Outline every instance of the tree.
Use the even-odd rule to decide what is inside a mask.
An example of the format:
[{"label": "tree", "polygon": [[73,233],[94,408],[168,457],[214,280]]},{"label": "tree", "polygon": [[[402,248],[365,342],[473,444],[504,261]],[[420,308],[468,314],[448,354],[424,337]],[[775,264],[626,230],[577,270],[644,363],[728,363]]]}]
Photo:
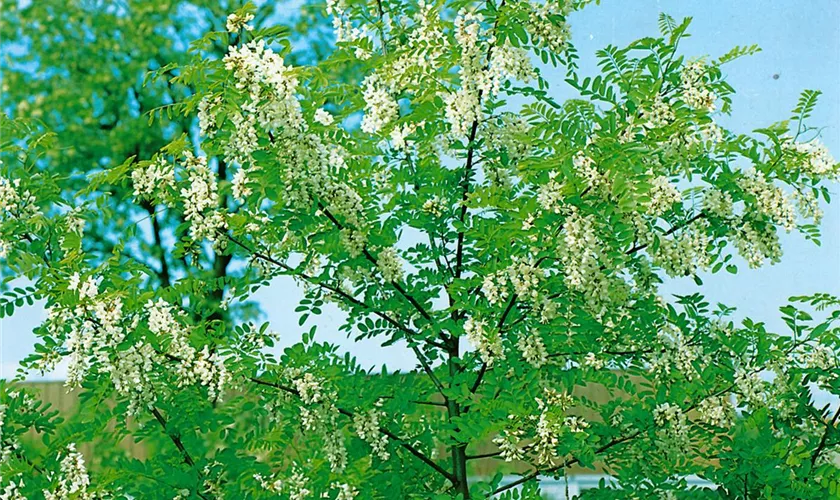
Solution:
[{"label": "tree", "polygon": [[[711,305],[700,292],[667,300],[657,292],[666,278],[737,270],[741,261],[754,268],[781,259],[778,231],[797,231],[818,242],[819,198],[829,199],[824,181],[837,179],[838,167],[808,122],[819,92],[805,91],[789,119],[744,136],[720,127],[714,118],[731,111],[731,94],[720,67],[759,49],[741,46],[718,58],[688,59],[677,51],[690,23],[660,16],[661,35],[598,51],[600,75],[580,76],[565,17],[588,2],[534,3],[505,0],[495,3],[327,3],[337,42],[329,56],[298,68],[283,59],[290,49],[283,28],[251,28],[255,8],[249,4],[226,17],[226,32],[211,31],[195,42],[189,60],[163,65],[146,80],[191,90],[155,117],[199,121],[200,141],[185,132],[159,149],[89,174],[80,190],[68,195],[68,177],[48,168],[56,137],[37,121],[4,119],[0,235],[6,268],[29,283],[6,291],[1,307],[6,316],[27,301],[45,299],[51,310],[26,370],[50,370],[60,359],[69,361],[67,386],[81,390],[81,412],[64,424],[15,384],[3,384],[0,409],[5,494],[60,498],[131,495],[136,498],[355,498],[539,498],[539,476],[563,476],[572,466],[605,466],[616,479],[586,493],[587,498],[674,496],[824,498],[837,490],[838,413],[813,405],[813,384],[837,396],[838,299],[824,294],[794,298],[781,311],[791,333],[772,333],[759,321],[732,322],[732,307]],[[101,206],[128,207],[137,203],[178,222],[176,240],[160,243],[183,261],[183,274],[168,282],[152,279],[156,271],[128,254],[141,236],[122,226],[111,249],[84,245],[86,221],[99,225]],[[281,275],[299,283],[306,295],[298,307],[304,340],[275,357],[271,329],[223,312]],[[333,345],[317,341],[317,318],[329,302],[345,309],[347,336],[406,343],[418,358],[411,373],[369,372]],[[557,103],[534,61],[562,67],[579,98]],[[118,444],[126,435],[149,443],[153,451],[144,461],[118,453]],[[201,272],[202,254],[231,260],[225,275]],[[471,475],[471,463],[497,463],[495,478]],[[718,488],[690,490],[684,478],[694,473]],[[25,447],[24,433],[33,428],[43,433],[41,447]],[[607,392],[607,401],[588,400],[580,389],[596,386]],[[76,445],[96,442],[97,455],[84,458]],[[502,471],[515,471],[522,477],[502,485]]]}]

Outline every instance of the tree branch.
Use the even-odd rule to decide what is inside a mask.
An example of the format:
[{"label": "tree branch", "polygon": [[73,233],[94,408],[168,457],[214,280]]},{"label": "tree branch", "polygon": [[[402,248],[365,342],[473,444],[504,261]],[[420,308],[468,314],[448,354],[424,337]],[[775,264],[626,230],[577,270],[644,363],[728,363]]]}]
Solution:
[{"label": "tree branch", "polygon": [[[402,439],[391,431],[384,427],[380,426],[379,431],[386,436],[396,442],[410,453],[442,475],[452,483],[455,479],[454,475],[444,469],[416,448]],[[275,388],[296,396],[300,397],[298,391],[291,387],[281,384],[261,379],[251,376],[250,380],[257,384]],[[337,410],[342,414],[352,419],[356,414],[352,411],[336,406]]]},{"label": "tree branch", "polygon": [[832,430],[834,430],[837,422],[840,417],[840,404],[838,407],[831,421],[826,424],[826,428],[818,445],[811,457],[810,463],[813,468],[820,455],[823,451],[825,449],[828,437]]},{"label": "tree branch", "polygon": [[[412,343],[411,337],[419,338],[421,334],[409,328],[389,315],[356,298],[337,287],[324,283],[320,280],[303,272],[298,272],[290,266],[265,254],[254,250],[227,233],[221,233],[236,245],[242,248],[254,257],[277,266],[290,274],[337,295],[346,301],[379,317],[406,334],[409,338],[408,343],[421,365],[423,369],[439,392],[443,395],[444,386],[434,372],[428,361],[418,347]],[[436,346],[433,340],[426,340]]]}]

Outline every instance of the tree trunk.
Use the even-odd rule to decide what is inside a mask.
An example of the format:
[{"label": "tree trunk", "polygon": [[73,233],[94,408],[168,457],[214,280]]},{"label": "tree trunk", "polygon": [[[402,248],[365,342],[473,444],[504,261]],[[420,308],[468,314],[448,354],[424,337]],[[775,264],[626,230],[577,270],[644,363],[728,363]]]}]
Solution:
[{"label": "tree trunk", "polygon": [[[455,490],[465,500],[470,498],[469,487],[466,466],[466,443],[456,443],[451,446],[451,450],[453,473],[455,477]],[[450,376],[454,380],[457,373],[457,368],[454,360],[459,356],[459,339],[454,338],[451,346],[448,352],[449,357],[448,361]],[[451,424],[461,413],[460,405],[452,399],[448,399],[447,404],[448,419]],[[456,425],[454,430],[457,434],[459,430]]]}]

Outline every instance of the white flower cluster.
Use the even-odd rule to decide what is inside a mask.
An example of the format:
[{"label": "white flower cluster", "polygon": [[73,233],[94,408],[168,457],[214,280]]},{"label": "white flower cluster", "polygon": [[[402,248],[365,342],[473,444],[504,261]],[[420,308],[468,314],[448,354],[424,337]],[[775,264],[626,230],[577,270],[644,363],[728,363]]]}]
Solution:
[{"label": "white flower cluster", "polygon": [[689,428],[686,415],[680,407],[666,402],[656,406],[653,413],[655,424],[661,428],[660,435],[664,437],[668,446],[680,450],[684,450],[688,447],[689,441]]},{"label": "white flower cluster", "polygon": [[44,490],[43,493],[46,500],[70,500],[71,498],[88,499],[94,498],[94,495],[87,491],[90,485],[90,479],[85,464],[84,457],[75,449],[75,444],[72,443],[67,446],[66,455],[60,460],[60,470],[57,489],[52,491]]},{"label": "white flower cluster", "polygon": [[144,167],[139,167],[133,170],[131,174],[132,183],[134,188],[133,195],[139,199],[151,199],[163,193],[165,188],[174,188],[175,182],[175,175],[174,165],[161,158],[157,158]]},{"label": "white flower cluster", "polygon": [[344,444],[344,434],[342,428],[338,425],[339,411],[334,402],[337,397],[336,392],[326,387],[325,381],[308,372],[302,374],[297,368],[289,371],[288,375],[302,402],[306,405],[299,408],[301,417],[301,425],[305,431],[317,433],[323,444],[323,451],[334,473],[340,473],[347,467],[347,450]]},{"label": "white flower cluster", "polygon": [[228,227],[224,215],[219,208],[219,200],[216,176],[207,165],[207,157],[195,157],[187,150],[185,154],[186,160],[185,165],[187,169],[189,182],[187,187],[181,189],[180,193],[184,204],[184,217],[190,224],[190,236],[196,242],[206,239],[215,242],[218,238],[217,232]]},{"label": "white flower cluster", "polygon": [[397,282],[402,280],[404,276],[402,261],[397,252],[393,247],[388,247],[380,251],[377,257],[377,267],[381,273],[385,281],[390,282]]},{"label": "white flower cluster", "polygon": [[391,141],[391,146],[396,150],[405,150],[409,145],[413,144],[413,141],[408,141],[407,137],[415,132],[419,128],[424,127],[426,122],[422,121],[418,123],[407,123],[402,125],[398,125],[393,128],[390,135]]},{"label": "white flower cluster", "polygon": [[331,485],[331,488],[337,490],[337,494],[334,500],[354,500],[359,493],[358,489],[346,483],[333,482]]},{"label": "white flower cluster", "polygon": [[819,204],[819,201],[814,193],[810,191],[805,192],[797,190],[793,194],[799,214],[806,219],[812,219],[814,224],[817,225],[821,222],[824,214]]},{"label": "white flower cluster", "polygon": [[298,80],[292,68],[284,64],[282,58],[270,48],[266,47],[264,40],[252,41],[241,47],[231,46],[224,58],[225,68],[233,73],[236,80],[235,88],[248,93],[249,99],[240,106],[244,114],[238,112],[231,114],[231,121],[234,126],[234,131],[229,142],[225,147],[226,160],[242,163],[250,160],[250,156],[257,147],[256,123],[266,130],[281,130],[287,133],[305,130],[305,124],[299,103],[295,94],[298,84]]},{"label": "white flower cluster", "polygon": [[231,33],[236,33],[243,29],[250,31],[254,30],[253,26],[246,24],[254,19],[254,15],[250,13],[245,13],[243,16],[236,13],[231,13],[226,20],[226,30]]},{"label": "white flower cluster", "polygon": [[545,211],[558,213],[562,212],[564,195],[563,191],[564,184],[555,180],[557,176],[557,172],[553,171],[549,173],[549,179],[547,183],[540,185],[537,191],[537,202]]},{"label": "white flower cluster", "polygon": [[289,478],[284,480],[272,478],[266,479],[260,474],[255,474],[254,477],[264,490],[277,494],[287,494],[291,500],[303,500],[311,496],[314,493],[309,488],[309,479],[296,464],[292,469],[292,474]]},{"label": "white flower cluster", "polygon": [[652,184],[649,193],[650,200],[647,209],[647,213],[653,217],[658,217],[662,215],[672,208],[674,204],[680,203],[683,200],[680,192],[670,181],[667,176],[657,176],[652,180]]},{"label": "white flower cluster", "polygon": [[590,427],[589,423],[581,417],[575,416],[567,416],[564,420],[564,425],[568,428],[570,432],[575,433],[581,433]]},{"label": "white flower cluster", "polygon": [[77,292],[81,300],[90,299],[94,299],[98,293],[98,287],[95,276],[90,275],[83,283],[80,275],[77,271],[71,277],[68,284],[68,290]]},{"label": "white flower cluster", "polygon": [[230,378],[222,357],[216,352],[211,350],[206,344],[200,351],[189,343],[189,330],[182,325],[178,318],[186,314],[161,298],[156,301],[149,301],[145,306],[149,330],[156,335],[169,337],[167,354],[179,362],[176,372],[178,379],[178,386],[182,387],[199,383],[207,388],[209,399],[215,400],[221,397],[225,387]]},{"label": "white flower cluster", "polygon": [[605,361],[603,358],[599,357],[593,352],[588,352],[585,356],[582,365],[592,368],[595,370],[599,370],[603,369],[605,365]]},{"label": "white flower cluster", "polygon": [[531,2],[528,22],[531,35],[541,46],[555,53],[559,53],[563,51],[570,36],[570,30],[567,22],[558,20],[558,16],[565,16],[571,11],[571,2],[563,0],[548,0],[540,2]]},{"label": "white flower cluster", "polygon": [[532,148],[527,140],[530,129],[530,126],[525,118],[515,113],[506,112],[496,118],[483,122],[480,130],[485,142],[486,148],[499,151],[505,151],[510,162],[515,163],[525,157]]},{"label": "white flower cluster", "polygon": [[731,425],[734,417],[734,413],[733,408],[728,399],[722,396],[706,398],[699,404],[698,408],[699,421],[715,427],[726,428]]},{"label": "white flower cluster", "polygon": [[537,267],[532,259],[514,259],[513,263],[503,270],[485,276],[482,285],[482,291],[492,305],[502,302],[508,297],[508,283],[513,286],[515,295],[521,300],[536,300],[539,295],[539,284],[545,273]]},{"label": "white flower cluster", "polygon": [[575,428],[574,433],[583,429],[582,419],[577,419],[573,422],[568,422],[564,415],[566,410],[571,406],[572,398],[551,388],[544,388],[543,398],[536,398],[540,413],[536,420],[536,425],[533,446],[536,462],[541,465],[552,465],[558,458],[558,447],[561,436],[568,427],[566,423],[572,423]]},{"label": "white flower cluster", "polygon": [[0,492],[0,500],[27,500],[20,491],[25,485],[22,477],[16,484],[13,478]]},{"label": "white flower cluster", "polygon": [[387,447],[388,443],[388,437],[380,431],[380,419],[384,413],[374,408],[364,412],[360,411],[355,414],[353,418],[354,429],[359,438],[368,443],[371,447],[374,454],[382,461],[387,461],[390,457]]},{"label": "white flower cluster", "polygon": [[708,251],[710,240],[708,234],[708,223],[698,221],[682,231],[680,235],[671,238],[667,237],[660,237],[658,247],[651,252],[653,262],[662,268],[671,277],[678,277],[694,275],[699,270],[707,269],[711,261]]},{"label": "white flower cluster", "polygon": [[436,217],[441,217],[447,210],[447,206],[445,202],[438,196],[434,196],[425,201],[422,206],[422,210]]},{"label": "white flower cluster", "polygon": [[[66,385],[71,388],[80,385],[88,371],[92,360],[99,364],[101,371],[112,374],[112,379],[117,380],[121,371],[120,356],[115,358],[112,354],[125,338],[128,330],[133,325],[126,325],[121,297],[108,294],[100,294],[96,278],[91,275],[83,281],[77,272],[69,279],[68,290],[77,292],[81,301],[72,310],[59,306],[51,307],[46,324],[49,330],[70,328],[67,334],[66,347],[69,352]],[[127,350],[123,355],[130,355]]]},{"label": "white flower cluster", "polygon": [[833,349],[822,344],[817,344],[807,351],[804,360],[804,364],[806,368],[830,373],[838,366],[837,357]]},{"label": "white flower cluster", "polygon": [[487,78],[489,79],[482,89],[486,94],[495,95],[499,93],[502,84],[508,80],[516,80],[528,83],[533,79],[537,78],[537,73],[531,63],[530,54],[522,48],[514,47],[508,43],[503,44],[505,45],[495,47],[491,53]]},{"label": "white flower cluster", "polygon": [[525,361],[535,368],[540,368],[548,362],[548,354],[541,336],[536,332],[530,332],[520,336],[517,342],[517,346],[521,352]]},{"label": "white flower cluster", "polygon": [[581,215],[577,207],[573,207],[570,214],[564,222],[564,235],[559,248],[560,258],[564,268],[566,284],[572,289],[583,292],[593,291],[602,276],[599,263],[600,247],[600,242],[596,234],[595,220],[593,215]]},{"label": "white flower cluster", "polygon": [[126,411],[127,415],[134,415],[143,410],[149,409],[155,401],[155,393],[153,389],[153,382],[154,364],[163,361],[151,345],[141,341],[131,344],[127,349],[116,349],[116,358],[112,364],[105,365],[104,370],[110,374],[111,382],[118,393],[128,398],[128,406]]},{"label": "white flower cluster", "polygon": [[[492,442],[497,445],[501,454],[500,455],[506,462],[510,462],[523,459],[525,450],[519,444],[525,434],[525,430],[515,427],[502,430],[500,434],[493,438]],[[516,416],[510,415],[508,420],[514,420]]]},{"label": "white flower cluster", "polygon": [[482,361],[488,366],[492,366],[497,359],[501,360],[505,359],[501,336],[499,332],[495,329],[488,328],[486,321],[470,317],[465,321],[464,328],[468,341],[476,348]]},{"label": "white flower cluster", "polygon": [[586,156],[584,152],[580,151],[573,156],[572,161],[573,166],[579,174],[584,180],[588,189],[596,191],[607,186],[608,182],[607,176],[599,171],[595,162],[592,158]]},{"label": "white flower cluster", "polygon": [[705,110],[712,113],[716,109],[715,102],[717,97],[706,85],[704,81],[706,70],[705,65],[699,61],[695,61],[684,66],[681,73],[682,93],[682,98],[685,103],[692,108]]},{"label": "white flower cluster", "polygon": [[443,96],[446,106],[445,115],[451,127],[452,136],[465,137],[471,133],[473,128],[480,120],[482,114],[481,101],[483,96],[492,96],[499,93],[503,83],[511,79],[515,79],[527,82],[536,77],[536,72],[531,63],[529,54],[523,49],[507,44],[492,47],[487,53],[490,59],[486,61],[481,38],[481,25],[484,17],[480,14],[474,14],[462,10],[455,20],[455,40],[461,50],[459,74],[460,86],[457,90]]},{"label": "white flower cluster", "polygon": [[[20,179],[11,180],[4,177],[0,176],[0,222],[12,218],[20,220],[25,220],[39,213],[34,197],[28,189],[21,192]],[[0,239],[0,258],[5,258],[13,247],[12,243]]]},{"label": "white flower cluster", "polygon": [[762,266],[765,260],[775,263],[781,261],[782,250],[778,235],[775,228],[772,224],[765,224],[758,226],[742,219],[742,224],[735,240],[735,244],[739,254],[746,260],[750,268],[758,268]]},{"label": "white flower cluster", "polygon": [[783,149],[794,154],[803,156],[805,161],[800,167],[802,171],[815,177],[836,178],[840,170],[840,164],[837,164],[826,146],[817,139],[803,143],[796,143],[791,139],[786,141],[782,145]]},{"label": "white flower cluster", "polygon": [[346,43],[357,42],[354,54],[358,59],[363,60],[369,59],[372,55],[367,48],[371,43],[366,26],[361,29],[354,26],[346,11],[347,7],[345,0],[327,0],[326,8],[327,14],[333,16],[332,24],[337,43]]},{"label": "white flower cluster", "polygon": [[776,224],[782,226],[788,233],[796,227],[796,212],[792,204],[780,187],[775,186],[772,182],[767,180],[761,171],[751,170],[739,179],[739,186],[755,199],[755,206],[758,212],[766,216]]},{"label": "white flower cluster", "polygon": [[252,189],[247,185],[250,181],[249,176],[248,178],[249,173],[259,168],[259,167],[246,168],[240,167],[234,174],[232,180],[232,192],[234,199],[241,203],[244,203],[246,198],[252,194]]},{"label": "white flower cluster", "polygon": [[324,126],[331,126],[334,122],[334,116],[324,109],[320,108],[315,111],[314,116],[314,120],[318,123]]},{"label": "white flower cluster", "polygon": [[384,73],[390,86],[395,90],[400,89],[407,89],[412,90],[414,94],[423,94],[428,87],[428,78],[443,65],[442,57],[448,54],[451,50],[448,38],[444,32],[440,14],[440,7],[434,3],[421,0],[417,4],[417,9],[411,19],[413,22],[410,26],[406,26],[407,36],[404,42],[396,47],[392,61],[383,67]]},{"label": "white flower cluster", "polygon": [[457,137],[464,137],[468,135],[474,122],[478,122],[481,115],[481,91],[483,67],[484,62],[480,42],[481,23],[483,19],[483,15],[470,13],[462,10],[455,20],[455,40],[461,50],[459,76],[461,81],[460,89],[443,97],[446,105],[445,115],[451,126],[452,134]]},{"label": "white flower cluster", "polygon": [[699,347],[689,344],[681,329],[672,323],[667,323],[662,326],[657,334],[657,339],[662,346],[661,350],[654,355],[648,370],[657,378],[670,376],[674,370],[682,377],[691,380],[699,378],[699,372],[694,366],[700,357]]},{"label": "white flower cluster", "polygon": [[718,189],[709,189],[704,191],[703,204],[703,210],[709,215],[723,219],[729,218],[733,212],[733,201],[731,195],[727,192],[722,191]]},{"label": "white flower cluster", "polygon": [[643,108],[641,111],[641,118],[644,122],[644,127],[648,129],[654,129],[664,127],[668,125],[675,120],[675,115],[669,104],[663,100],[661,95],[657,94],[653,102],[649,108]]},{"label": "white flower cluster", "polygon": [[375,73],[366,77],[363,83],[363,88],[362,95],[365,102],[364,116],[361,125],[361,129],[368,134],[374,134],[378,133],[399,117],[399,109],[397,101],[392,97],[388,89]]},{"label": "white flower cluster", "polygon": [[202,137],[213,137],[217,130],[218,124],[216,115],[222,104],[222,97],[218,95],[214,96],[204,96],[199,103],[197,115],[199,120],[199,132]]},{"label": "white flower cluster", "polygon": [[0,403],[0,465],[5,464],[10,458],[13,453],[21,446],[15,434],[7,435],[6,426],[6,420],[8,405]]},{"label": "white flower cluster", "polygon": [[36,215],[38,211],[35,201],[34,195],[28,190],[21,191],[20,187],[21,183],[20,179],[10,180],[4,177],[0,177],[0,215],[15,217],[21,219]]},{"label": "white flower cluster", "polygon": [[739,368],[735,373],[735,385],[739,393],[742,398],[742,402],[754,408],[764,406],[766,399],[765,383],[760,378],[758,371],[753,369],[749,369]]}]

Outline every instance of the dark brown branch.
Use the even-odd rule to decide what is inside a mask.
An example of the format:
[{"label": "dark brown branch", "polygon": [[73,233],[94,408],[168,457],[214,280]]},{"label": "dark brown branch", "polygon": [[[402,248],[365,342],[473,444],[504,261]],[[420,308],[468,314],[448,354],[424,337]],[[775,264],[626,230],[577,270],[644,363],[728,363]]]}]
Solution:
[{"label": "dark brown branch", "polygon": [[[518,486],[534,479],[543,474],[549,474],[576,464],[579,462],[579,458],[571,458],[565,461],[560,465],[544,470],[535,470],[519,479],[496,489],[490,496],[493,496]],[[594,454],[598,455],[616,446],[631,440],[638,436],[642,431],[638,430],[628,435],[615,439],[595,450]]]},{"label": "dark brown branch", "polygon": [[826,428],[823,434],[819,444],[812,455],[810,461],[812,468],[815,464],[823,450],[825,449],[829,434],[834,430],[838,420],[840,417],[840,404],[838,408],[830,422],[826,423]]},{"label": "dark brown branch", "polygon": [[[156,407],[152,407],[151,411],[155,418],[159,423],[166,434],[177,448],[183,458],[184,462],[191,468],[195,468],[195,462],[184,446],[179,436],[172,434],[167,428],[167,421]],[[196,492],[202,499],[209,500],[206,496],[200,492],[197,487]]]},{"label": "dark brown branch", "polygon": [[[428,465],[451,482],[454,482],[454,476],[449,472],[444,469],[416,448],[386,428],[380,426],[379,431],[386,436],[396,442],[410,453]],[[300,398],[300,396],[297,390],[291,387],[281,384],[253,377],[249,380],[257,384],[275,388]],[[340,407],[336,407],[340,413],[352,419],[356,414],[349,410]]]},{"label": "dark brown branch", "polygon": [[[299,272],[288,265],[263,253],[253,250],[237,239],[225,233],[221,233],[236,245],[242,248],[254,257],[274,265],[289,273],[326,290],[340,297],[350,303],[364,309],[381,318],[396,328],[409,336],[409,346],[415,354],[422,367],[439,392],[444,393],[444,386],[434,373],[432,368],[418,347],[412,344],[411,337],[418,338],[420,334],[404,325],[387,314],[378,310],[338,288],[323,282],[303,272]],[[429,343],[435,343],[429,339]]]}]

